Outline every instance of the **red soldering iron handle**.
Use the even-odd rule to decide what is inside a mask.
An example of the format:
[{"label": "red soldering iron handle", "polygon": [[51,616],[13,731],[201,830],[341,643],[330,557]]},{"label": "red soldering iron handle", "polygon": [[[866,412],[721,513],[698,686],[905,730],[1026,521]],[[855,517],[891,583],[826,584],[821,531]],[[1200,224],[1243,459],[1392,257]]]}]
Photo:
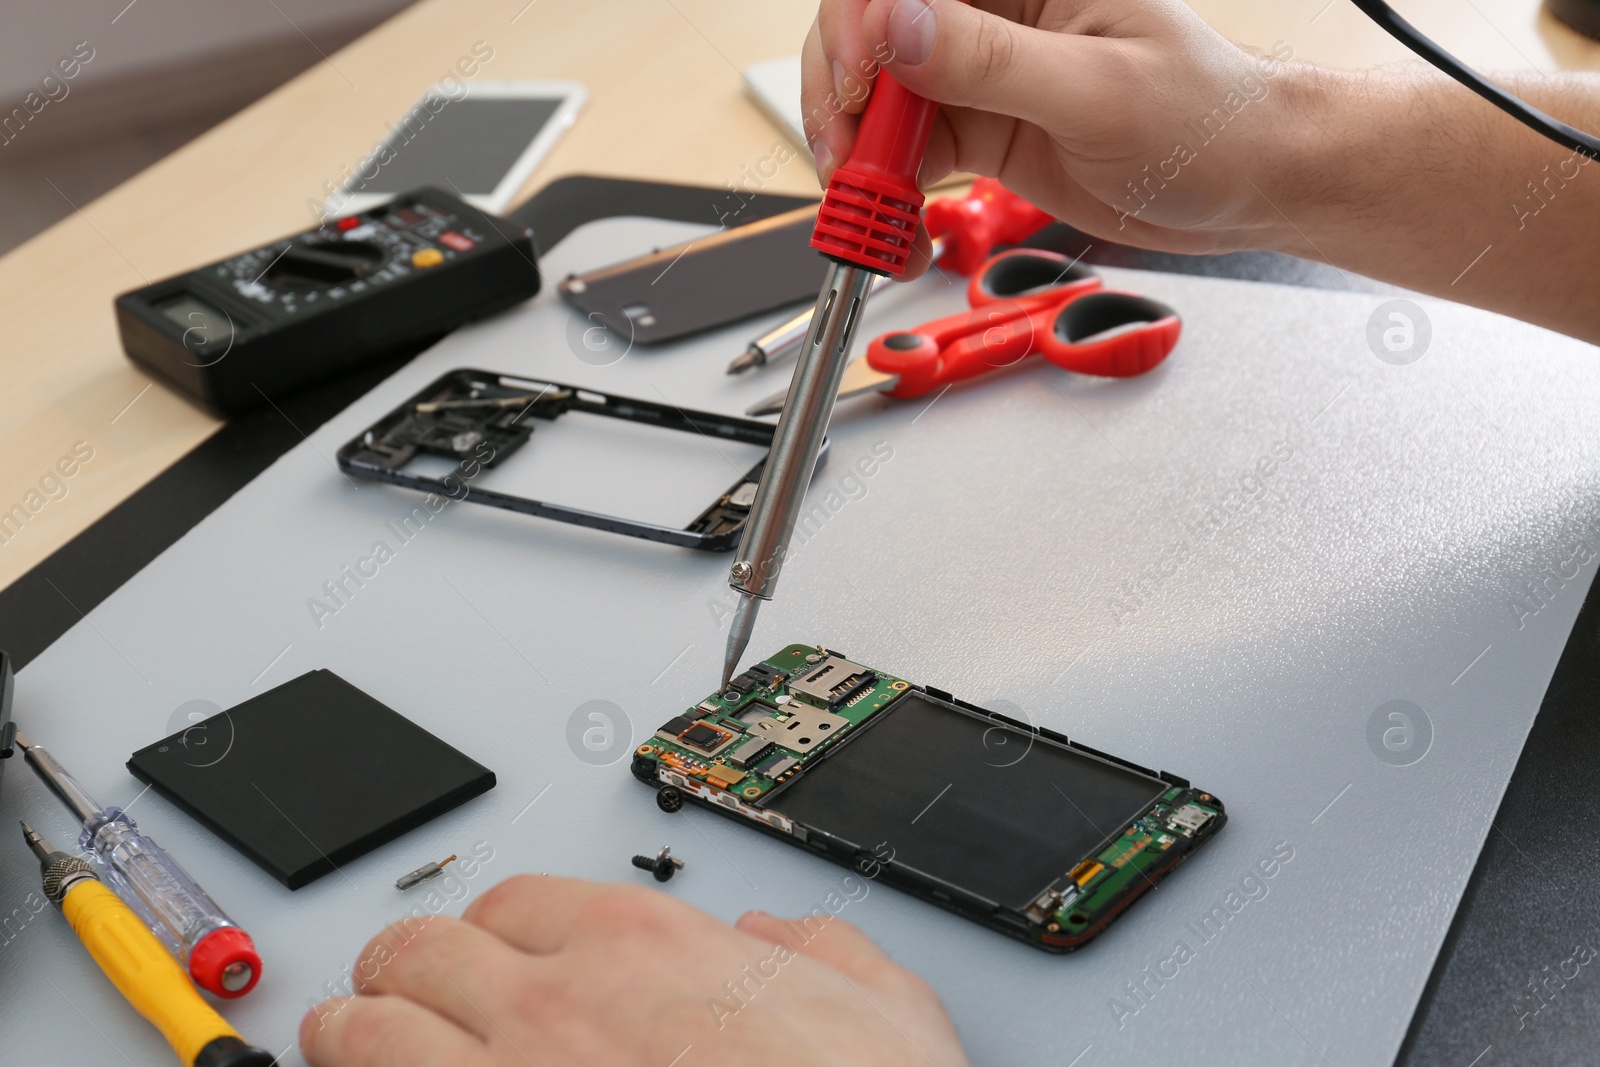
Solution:
[{"label": "red soldering iron handle", "polygon": [[885,72],[879,71],[861,120],[850,158],[834,172],[819,210],[811,246],[829,257],[879,273],[899,276],[904,273],[924,199],[916,181],[938,106],[906,89]]}]

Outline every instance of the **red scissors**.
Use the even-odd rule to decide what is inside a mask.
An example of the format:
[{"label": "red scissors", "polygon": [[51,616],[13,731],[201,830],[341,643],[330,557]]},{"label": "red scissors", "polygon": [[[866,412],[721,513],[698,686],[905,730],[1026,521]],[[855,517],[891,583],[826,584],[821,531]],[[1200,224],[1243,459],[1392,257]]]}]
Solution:
[{"label": "red scissors", "polygon": [[[972,310],[929,322],[911,331],[887,333],[871,342],[865,354],[848,364],[838,395],[840,400],[874,391],[899,398],[917,397],[946,385],[1008,367],[1038,352],[1063,369],[1082,374],[1110,377],[1130,377],[1145,373],[1161,363],[1175,346],[1182,328],[1178,314],[1164,303],[1132,293],[1105,289],[1099,275],[1059,254],[1041,250],[1015,249],[988,258],[972,277],[966,293]],[[751,415],[772,414],[782,410],[784,394],[778,394],[749,409]]]}]

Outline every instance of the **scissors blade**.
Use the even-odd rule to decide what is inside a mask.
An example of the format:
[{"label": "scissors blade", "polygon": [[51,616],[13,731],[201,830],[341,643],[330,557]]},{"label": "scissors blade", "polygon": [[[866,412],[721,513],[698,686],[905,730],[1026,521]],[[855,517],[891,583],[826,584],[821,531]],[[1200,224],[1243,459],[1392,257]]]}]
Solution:
[{"label": "scissors blade", "polygon": [[[898,375],[880,371],[872,367],[863,355],[851,361],[846,367],[835,402],[844,400],[875,391],[890,391],[898,381]],[[776,415],[782,411],[787,394],[786,390],[774,394],[747,409],[746,414],[752,416]]]}]

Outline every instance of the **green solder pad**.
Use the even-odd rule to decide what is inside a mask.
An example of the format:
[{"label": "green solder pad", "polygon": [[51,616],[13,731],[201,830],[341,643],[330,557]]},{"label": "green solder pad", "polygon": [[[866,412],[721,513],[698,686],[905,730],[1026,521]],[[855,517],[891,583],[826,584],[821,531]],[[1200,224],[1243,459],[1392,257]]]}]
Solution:
[{"label": "green solder pad", "polygon": [[1221,801],[1172,775],[1147,769],[848,659],[821,646],[793,644],[735,677],[728,687],[674,716],[635,750],[633,774],[657,789],[658,804],[670,812],[689,802],[716,809],[1035,946],[1062,953],[1081,946],[1221,828],[1227,819]]}]

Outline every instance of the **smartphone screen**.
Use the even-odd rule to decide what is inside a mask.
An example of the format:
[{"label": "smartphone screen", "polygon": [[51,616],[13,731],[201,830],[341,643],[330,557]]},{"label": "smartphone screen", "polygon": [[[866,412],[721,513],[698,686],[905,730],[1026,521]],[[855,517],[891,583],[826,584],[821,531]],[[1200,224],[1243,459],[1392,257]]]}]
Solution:
[{"label": "smartphone screen", "polygon": [[479,86],[470,94],[455,100],[434,93],[424,97],[390,124],[390,134],[355,168],[338,194],[329,203],[330,212],[362,210],[381,201],[424,186],[434,186],[491,211],[501,211],[574,116],[583,98],[583,88],[566,83],[508,84]]},{"label": "smartphone screen", "polygon": [[491,195],[564,101],[560,98],[468,98],[451,102],[423,123],[399,123],[384,144],[391,158],[379,168],[378,177],[359,191],[396,194],[425,185],[436,185],[462,195]]}]

